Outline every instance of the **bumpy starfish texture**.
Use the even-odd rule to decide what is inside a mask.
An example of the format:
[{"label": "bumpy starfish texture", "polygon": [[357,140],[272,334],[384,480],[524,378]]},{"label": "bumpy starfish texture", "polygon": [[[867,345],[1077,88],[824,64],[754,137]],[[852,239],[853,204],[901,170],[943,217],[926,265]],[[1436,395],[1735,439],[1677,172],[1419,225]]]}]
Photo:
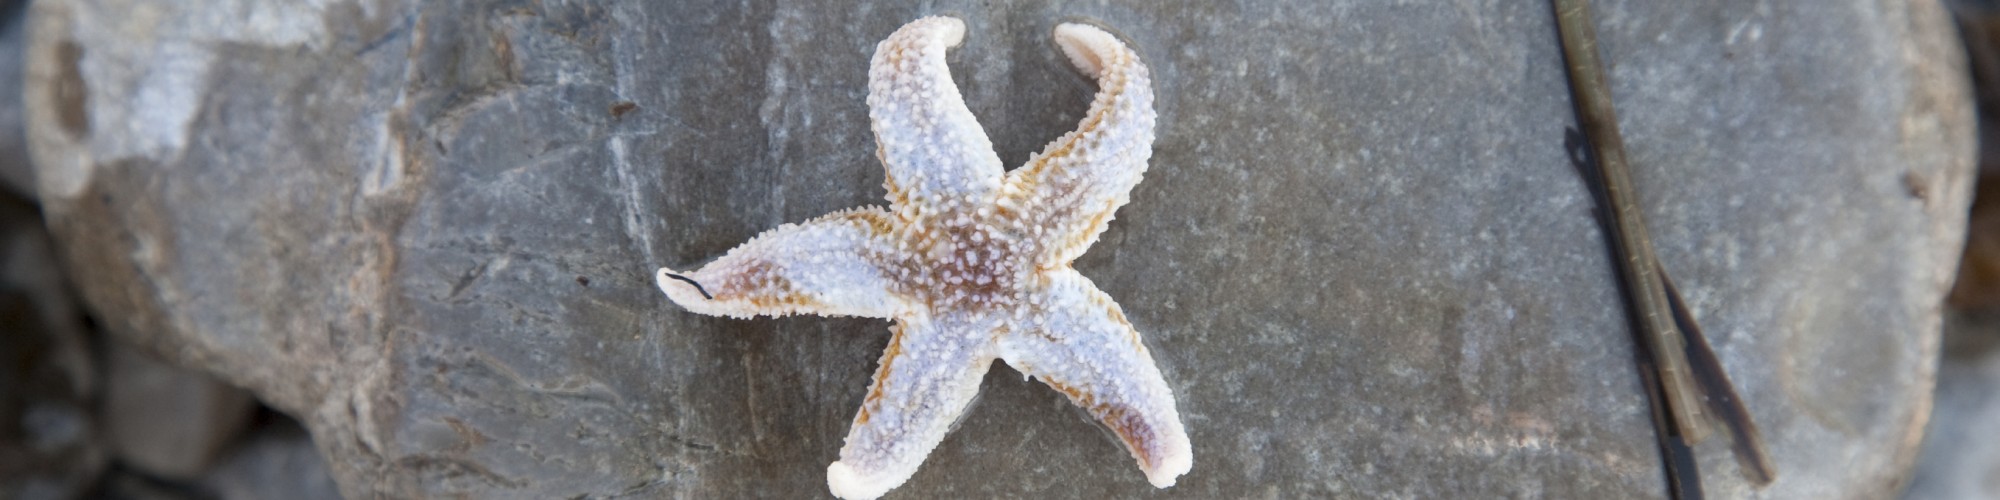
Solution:
[{"label": "bumpy starfish texture", "polygon": [[1191,448],[1169,387],[1119,305],[1070,266],[1095,241],[1148,167],[1155,120],[1148,71],[1134,52],[1110,34],[1083,24],[1062,24],[1053,31],[1057,43],[1076,68],[1095,77],[1101,89],[1076,131],[1064,135],[1015,171],[1007,172],[950,78],[944,52],[962,41],[966,25],[955,18],[927,17],[905,25],[877,46],[870,73],[869,109],[891,207],[852,209],[768,231],[694,272],[659,269],[658,284],[672,301],[695,313],[734,316],[809,314],[893,318],[892,337],[837,461],[827,468],[832,493],[846,499],[878,497],[908,479],[972,400],[987,369],[995,358],[1067,395],[1117,435],[1153,485],[1164,489],[1192,467]]}]

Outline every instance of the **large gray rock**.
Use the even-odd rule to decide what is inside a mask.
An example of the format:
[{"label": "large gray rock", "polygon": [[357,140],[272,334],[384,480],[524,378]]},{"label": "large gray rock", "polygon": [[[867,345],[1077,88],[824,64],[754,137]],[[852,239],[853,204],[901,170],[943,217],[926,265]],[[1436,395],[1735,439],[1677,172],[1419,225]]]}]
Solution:
[{"label": "large gray rock", "polygon": [[[882,321],[812,318],[743,321],[694,316],[668,304],[648,279],[655,266],[695,264],[776,225],[882,200],[863,100],[871,47],[901,23],[932,13],[962,15],[972,34],[952,58],[962,90],[1010,165],[1075,125],[1093,89],[1048,43],[1057,21],[1089,18],[1122,33],[1154,68],[1161,128],[1150,175],[1078,268],[1122,303],[1176,390],[1195,448],[1195,467],[1167,497],[1658,497],[1665,489],[1621,302],[1588,194],[1566,156],[1563,131],[1573,120],[1547,5],[1492,0],[1427,8],[1371,2],[1276,2],[1247,7],[969,2],[757,6],[743,12],[695,2],[306,2],[55,0],[35,4],[27,92],[39,188],[72,270],[109,330],[219,374],[305,421],[348,496],[818,496],[888,334]],[[1666,268],[1676,277],[1763,428],[1780,472],[1775,497],[1884,496],[1906,479],[1929,404],[1942,294],[1962,236],[1973,136],[1961,61],[1942,11],[1931,2],[1668,3],[1601,1],[1599,24],[1640,192]],[[1133,496],[1150,490],[1128,457],[1058,394],[1002,369],[990,375],[983,400],[897,496]],[[1750,495],[1720,441],[1699,447],[1709,489],[1726,498]]]}]

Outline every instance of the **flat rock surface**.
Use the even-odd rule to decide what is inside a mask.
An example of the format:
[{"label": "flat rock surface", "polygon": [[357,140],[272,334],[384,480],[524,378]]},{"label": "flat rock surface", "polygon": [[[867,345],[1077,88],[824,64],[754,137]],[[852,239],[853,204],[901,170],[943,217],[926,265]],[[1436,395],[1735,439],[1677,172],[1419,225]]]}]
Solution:
[{"label": "flat rock surface", "polygon": [[[961,16],[971,31],[951,62],[966,98],[1010,166],[1076,125],[1095,87],[1064,62],[1048,38],[1058,21],[1091,20],[1123,36],[1153,68],[1161,124],[1151,169],[1107,234],[1075,267],[1123,304],[1174,388],[1195,447],[1195,469],[1162,497],[1659,497],[1665,491],[1621,301],[1589,196],[1563,145],[1573,120],[1549,7],[1539,2],[1270,2],[1248,7],[1099,3],[873,2],[720,8],[697,2],[304,2],[53,0],[34,4],[25,93],[40,196],[78,285],[109,331],[222,376],[305,422],[347,496],[817,497],[889,334],[883,321],[802,317],[745,321],[692,315],[669,304],[650,282],[653,268],[700,263],[776,225],[883,200],[864,100],[872,46],[901,24],[929,13]],[[1598,25],[1640,193],[1665,268],[1674,275],[1768,438],[1780,475],[1770,497],[1884,497],[1907,480],[1930,404],[1942,296],[1963,238],[1973,127],[1961,59],[1944,12],[1930,1],[1598,2]],[[1056,392],[996,368],[979,403],[896,497],[1153,495],[1127,454]],[[1698,448],[1712,494],[1750,497],[1722,442]]]}]

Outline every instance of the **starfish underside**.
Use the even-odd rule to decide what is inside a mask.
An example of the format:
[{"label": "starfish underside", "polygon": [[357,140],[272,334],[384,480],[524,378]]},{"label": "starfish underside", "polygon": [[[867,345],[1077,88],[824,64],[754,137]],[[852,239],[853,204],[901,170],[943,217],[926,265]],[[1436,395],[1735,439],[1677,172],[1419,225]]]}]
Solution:
[{"label": "starfish underside", "polygon": [[832,493],[847,499],[878,497],[908,479],[972,400],[987,369],[995,358],[1067,395],[1117,435],[1153,485],[1166,488],[1191,467],[1191,449],[1168,386],[1118,304],[1070,266],[1095,240],[1148,168],[1155,117],[1148,71],[1134,52],[1110,34],[1083,24],[1062,24],[1054,32],[1055,41],[1076,67],[1097,80],[1100,90],[1077,130],[1064,135],[1012,173],[1004,170],[987,136],[965,105],[946,68],[945,51],[963,41],[965,24],[951,17],[927,17],[905,25],[879,44],[870,69],[870,116],[885,174],[890,207],[853,209],[770,230],[694,272],[660,269],[657,283],[672,301],[696,313],[742,317],[807,313],[894,319],[893,335],[837,461],[827,468]]}]

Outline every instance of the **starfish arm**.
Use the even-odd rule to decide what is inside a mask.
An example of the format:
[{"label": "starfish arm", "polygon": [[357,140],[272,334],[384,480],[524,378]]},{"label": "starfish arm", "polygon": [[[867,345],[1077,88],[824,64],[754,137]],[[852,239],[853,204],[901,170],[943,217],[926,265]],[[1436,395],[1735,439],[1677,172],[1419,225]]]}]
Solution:
[{"label": "starfish arm", "polygon": [[868,103],[879,156],[886,171],[885,187],[893,210],[906,216],[920,216],[919,210],[943,209],[947,205],[974,202],[997,188],[1004,170],[987,135],[966,106],[950,74],[945,58],[946,50],[962,42],[967,28],[962,20],[948,17],[926,17],[906,24],[878,45],[871,64]]},{"label": "starfish arm", "polygon": [[1045,273],[1048,281],[1040,300],[1030,299],[1043,307],[1020,333],[1007,335],[999,342],[999,356],[1012,367],[1067,395],[1073,403],[1083,408],[1118,436],[1152,484],[1162,489],[1173,485],[1192,465],[1191,445],[1176,409],[1172,393],[1137,333],[1114,301],[1076,271],[1066,269]]},{"label": "starfish arm", "polygon": [[979,328],[966,325],[940,325],[920,316],[898,319],[891,342],[882,357],[871,388],[847,436],[838,461],[828,467],[828,486],[835,496],[847,499],[875,498],[910,479],[926,456],[939,444],[979,390],[979,385],[993,358],[992,343],[987,335],[955,335],[953,331]]},{"label": "starfish arm", "polygon": [[661,267],[656,277],[657,285],[676,303],[695,313],[740,317],[760,315],[780,316],[803,313],[825,315],[888,318],[907,308],[906,301],[896,290],[890,269],[902,256],[891,238],[892,215],[873,207],[837,212],[799,224],[787,224],[759,235],[696,271],[683,272]]},{"label": "starfish arm", "polygon": [[1130,190],[1142,179],[1153,148],[1155,117],[1149,71],[1134,52],[1109,33],[1092,26],[1071,23],[1058,26],[1053,34],[1057,43],[1078,69],[1093,76],[1101,88],[1077,129],[1056,140],[1005,179],[1001,209],[1016,213],[1021,228],[1040,236],[1036,240],[1048,242],[1033,250],[1045,262],[1070,262],[1083,253],[1102,233],[1116,209],[1127,203]]}]

